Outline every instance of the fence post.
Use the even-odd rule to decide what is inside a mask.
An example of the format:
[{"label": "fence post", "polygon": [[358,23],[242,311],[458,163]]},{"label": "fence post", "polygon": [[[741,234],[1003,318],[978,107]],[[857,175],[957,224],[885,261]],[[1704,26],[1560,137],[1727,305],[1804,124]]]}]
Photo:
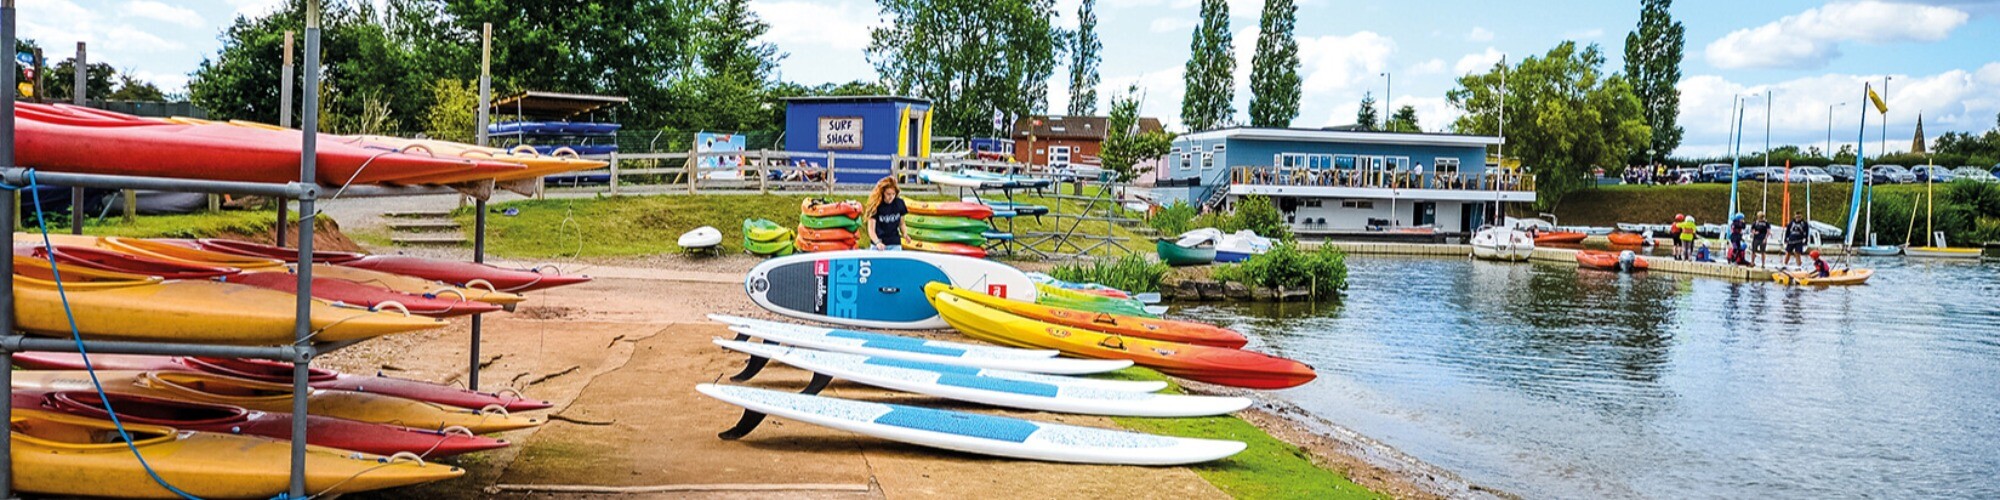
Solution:
[{"label": "fence post", "polygon": [[698,154],[691,150],[683,164],[688,190],[688,194],[692,195],[697,193],[696,186],[696,181],[698,174]]},{"label": "fence post", "polygon": [[620,174],[620,160],[616,151],[612,151],[610,154],[609,171],[610,169],[609,180],[609,186],[611,195],[616,196],[619,194],[620,182],[619,178]]},{"label": "fence post", "polygon": [[757,176],[760,194],[769,194],[769,189],[768,182],[769,176],[765,169],[765,167],[770,165],[769,161],[770,151],[767,149],[759,149],[757,156],[758,160],[754,165],[754,171]]},{"label": "fence post", "polygon": [[827,167],[823,181],[827,195],[831,196],[833,191],[836,175],[836,154],[828,151],[827,156]]}]

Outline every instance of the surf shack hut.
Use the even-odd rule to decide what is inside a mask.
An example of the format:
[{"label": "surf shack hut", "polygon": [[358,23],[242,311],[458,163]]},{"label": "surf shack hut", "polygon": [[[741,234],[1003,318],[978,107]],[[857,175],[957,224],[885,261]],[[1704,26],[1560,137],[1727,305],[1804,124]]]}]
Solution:
[{"label": "surf shack hut", "polygon": [[1210,207],[1226,206],[1250,195],[1267,196],[1277,205],[1296,233],[1329,237],[1356,236],[1402,228],[1431,228],[1440,233],[1463,233],[1478,229],[1501,203],[1535,201],[1533,178],[1517,171],[1487,166],[1488,147],[1502,144],[1500,137],[1447,134],[1365,131],[1342,129],[1230,128],[1183,134],[1175,140],[1156,180],[1155,197],[1164,204],[1177,200]]},{"label": "surf shack hut", "polygon": [[[852,97],[803,97],[787,99],[785,150],[794,153],[834,154],[834,182],[846,184],[866,184],[875,182],[890,174],[894,156],[925,157],[930,154],[931,132],[931,103],[924,99],[895,96],[856,96]],[[824,155],[816,159],[794,156],[795,161],[802,160],[820,168],[828,167]]]}]

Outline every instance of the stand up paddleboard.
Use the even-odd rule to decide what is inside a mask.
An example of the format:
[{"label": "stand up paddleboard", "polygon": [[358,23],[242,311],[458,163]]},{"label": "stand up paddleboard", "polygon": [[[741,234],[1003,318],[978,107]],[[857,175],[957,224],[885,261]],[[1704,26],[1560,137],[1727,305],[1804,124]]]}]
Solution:
[{"label": "stand up paddleboard", "polygon": [[1047,423],[1011,418],[771,391],[746,387],[700,384],[695,389],[708,396],[746,409],[738,426],[720,434],[723,439],[739,439],[755,428],[766,414],[893,441],[978,454],[1058,462],[1127,465],[1178,465],[1205,462],[1229,457],[1247,448],[1243,442],[1171,437]]},{"label": "stand up paddleboard", "polygon": [[764,359],[774,360],[821,375],[887,389],[1003,407],[1078,414],[1149,417],[1194,417],[1226,414],[1247,408],[1252,402],[1247,398],[1138,393],[974,374],[948,373],[898,366],[897,361],[779,346],[715,339],[717,345]]},{"label": "stand up paddleboard", "polygon": [[[927,352],[941,350],[983,351],[994,353],[994,357],[1033,359],[1057,357],[1061,352],[1054,350],[1035,350],[979,344],[962,343],[852,330],[829,328],[762,320],[721,314],[708,314],[708,318],[728,325],[746,327],[753,329],[793,333],[802,337],[824,337],[830,339],[842,339],[844,344],[861,345],[916,344],[918,348],[906,349],[916,352]],[[824,350],[838,350],[819,348],[814,348]]]},{"label": "stand up paddleboard", "polygon": [[1131,360],[1109,360],[1042,357],[1024,357],[1003,351],[943,349],[902,342],[841,342],[847,339],[802,336],[795,332],[779,330],[766,330],[753,327],[731,326],[731,330],[738,333],[736,340],[761,339],[782,344],[828,351],[986,369],[994,369],[1044,374],[1069,375],[1083,375],[1115,371],[1132,365]]},{"label": "stand up paddleboard", "polygon": [[768,260],[752,269],[745,278],[746,290],[752,300],[768,310],[791,317],[852,326],[889,329],[940,329],[948,327],[924,295],[923,286],[934,281],[1014,300],[1033,302],[1038,292],[1026,275],[1011,266],[981,259],[920,252],[855,250],[796,255]]}]

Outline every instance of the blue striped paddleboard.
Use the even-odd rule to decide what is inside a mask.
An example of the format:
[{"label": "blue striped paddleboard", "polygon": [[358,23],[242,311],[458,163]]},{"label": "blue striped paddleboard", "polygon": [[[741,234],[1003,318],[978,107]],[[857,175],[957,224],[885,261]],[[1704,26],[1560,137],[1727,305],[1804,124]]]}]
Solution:
[{"label": "blue striped paddleboard", "polygon": [[[1169,387],[1167,382],[1155,380],[1114,380],[986,368],[912,360],[892,357],[864,355],[802,347],[791,352],[813,353],[813,357],[845,363],[859,363],[922,370],[939,373],[999,378],[1069,387],[1084,387],[1125,392],[1155,392]],[[728,344],[718,344],[755,356],[770,358],[772,354],[790,348],[771,344],[730,340]],[[739,349],[731,346],[740,345],[753,346],[754,349]]]},{"label": "blue striped paddleboard", "polygon": [[[1004,417],[780,392],[739,386],[700,384],[695,388],[703,394],[753,412],[899,442],[976,454],[1057,462],[1124,465],[1179,465],[1213,461],[1231,456],[1247,448],[1243,442],[1173,437],[1048,423]],[[741,432],[724,437],[741,437]]]},{"label": "blue striped paddleboard", "polygon": [[796,318],[852,326],[888,329],[942,329],[948,327],[922,292],[926,283],[940,282],[1013,300],[1033,302],[1038,292],[1025,274],[1014,267],[988,260],[924,252],[853,250],[802,254],[766,260],[747,273],[744,286],[752,301],[772,312]]},{"label": "blue striped paddleboard", "polygon": [[1048,357],[1026,357],[1002,351],[938,348],[903,342],[866,341],[862,342],[835,337],[817,337],[784,330],[770,330],[754,327],[730,326],[731,330],[743,335],[781,344],[820,350],[958,366],[1044,374],[1079,375],[1110,372],[1133,366],[1131,360],[1107,360]]},{"label": "blue striped paddleboard", "polygon": [[770,359],[822,375],[887,389],[1010,408],[1078,414],[1167,418],[1210,416],[1231,413],[1248,407],[1253,402],[1246,398],[1160,394],[1114,390],[1068,384],[1082,379],[999,372],[988,375],[971,369],[938,371],[912,366],[906,361],[717,339],[716,345],[752,355]]},{"label": "blue striped paddleboard", "polygon": [[[932,351],[943,353],[953,351],[975,351],[995,357],[1018,358],[1050,358],[1058,356],[1061,352],[1054,350],[1033,350],[999,346],[932,340],[888,334],[796,324],[719,314],[707,314],[709,319],[733,326],[749,327],[753,329],[792,332],[800,336],[810,336],[824,338],[831,342],[837,339],[844,344],[865,346],[915,344],[910,350],[921,352]],[[834,349],[816,348],[824,350]]]}]

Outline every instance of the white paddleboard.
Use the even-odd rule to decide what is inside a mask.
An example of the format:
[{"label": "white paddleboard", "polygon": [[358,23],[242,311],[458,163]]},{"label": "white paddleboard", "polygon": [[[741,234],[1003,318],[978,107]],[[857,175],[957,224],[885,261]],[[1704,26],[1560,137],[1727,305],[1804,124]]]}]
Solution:
[{"label": "white paddleboard", "polygon": [[[1169,385],[1163,381],[1138,381],[1114,380],[980,368],[875,356],[869,356],[804,348],[795,348],[794,353],[810,353],[812,358],[841,363],[854,363],[887,366],[927,371],[937,373],[999,378],[1011,380],[1042,383],[1065,387],[1080,387],[1125,392],[1151,393],[1164,389]],[[766,358],[790,348],[771,344],[717,339],[725,347]],[[749,347],[741,349],[736,348],[737,343]]]},{"label": "white paddleboard", "polygon": [[751,269],[745,279],[746,292],[755,303],[775,313],[797,318],[853,326],[888,329],[942,329],[948,327],[922,292],[925,285],[934,281],[1015,300],[1034,302],[1037,291],[1025,274],[1011,266],[983,259],[923,252],[856,250],[802,254],[768,260]]},{"label": "white paddleboard", "polygon": [[1061,354],[1058,350],[1037,350],[926,339],[888,334],[778,322],[720,314],[707,314],[709,319],[730,325],[762,330],[793,332],[800,336],[826,337],[830,339],[844,339],[856,341],[863,345],[871,343],[878,344],[913,343],[922,347],[948,350],[987,351],[993,352],[995,357],[1030,358],[1052,358]]},{"label": "white paddleboard", "polygon": [[865,343],[848,339],[817,337],[780,330],[764,330],[753,327],[731,326],[731,330],[753,337],[783,344],[820,350],[959,366],[1045,374],[1078,375],[1111,372],[1131,366],[1131,360],[1105,360],[1008,356],[1012,353],[989,351],[973,351],[933,348],[907,343],[873,342]]},{"label": "white paddleboard", "polygon": [[735,386],[699,384],[696,390],[710,397],[760,413],[894,441],[977,454],[1058,462],[1129,465],[1178,465],[1205,462],[1229,457],[1247,448],[1242,442],[1172,437],[1038,422],[1012,418],[806,395]]},{"label": "white paddleboard", "polygon": [[709,226],[703,226],[687,232],[680,236],[677,241],[677,246],[683,249],[697,249],[714,247],[720,245],[722,241],[722,234],[716,228]]},{"label": "white paddleboard", "polygon": [[1247,408],[1252,402],[1245,398],[1143,393],[1102,389],[973,374],[947,373],[898,366],[895,360],[874,360],[861,356],[717,339],[715,343],[726,348],[770,359],[819,374],[881,388],[1003,407],[1077,414],[1149,417],[1194,417],[1226,414]]}]

